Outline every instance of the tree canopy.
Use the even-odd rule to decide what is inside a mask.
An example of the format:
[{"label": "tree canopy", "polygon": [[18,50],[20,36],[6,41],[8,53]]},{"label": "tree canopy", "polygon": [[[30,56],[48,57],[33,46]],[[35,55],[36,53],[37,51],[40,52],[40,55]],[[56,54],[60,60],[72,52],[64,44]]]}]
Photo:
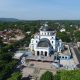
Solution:
[{"label": "tree canopy", "polygon": [[65,32],[57,32],[57,37],[58,37],[64,42],[71,42],[70,35],[69,35]]},{"label": "tree canopy", "polygon": [[21,80],[22,74],[19,72],[14,72],[11,76],[11,77],[6,80]]},{"label": "tree canopy", "polygon": [[63,71],[59,71],[56,75],[56,76],[55,80],[80,80],[80,70],[71,70],[69,71],[65,70],[61,70]]},{"label": "tree canopy", "polygon": [[77,31],[74,33],[76,41],[80,41],[80,31]]},{"label": "tree canopy", "polygon": [[53,74],[54,73],[47,71],[41,76],[40,80],[53,80]]}]

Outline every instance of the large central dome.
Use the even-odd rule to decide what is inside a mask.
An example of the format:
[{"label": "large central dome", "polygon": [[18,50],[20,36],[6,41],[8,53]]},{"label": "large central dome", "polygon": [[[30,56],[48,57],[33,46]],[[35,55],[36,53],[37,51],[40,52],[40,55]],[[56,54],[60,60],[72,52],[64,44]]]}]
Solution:
[{"label": "large central dome", "polygon": [[50,47],[51,45],[49,40],[45,38],[44,38],[40,40],[37,46],[38,47]]}]

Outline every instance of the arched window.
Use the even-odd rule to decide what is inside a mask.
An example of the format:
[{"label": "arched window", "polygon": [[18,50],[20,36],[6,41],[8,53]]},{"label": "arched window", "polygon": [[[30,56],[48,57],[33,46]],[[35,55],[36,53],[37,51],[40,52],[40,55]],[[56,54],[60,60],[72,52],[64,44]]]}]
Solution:
[{"label": "arched window", "polygon": [[48,34],[49,36],[49,31]]},{"label": "arched window", "polygon": [[64,58],[67,59],[67,57]]},{"label": "arched window", "polygon": [[64,59],[64,56],[61,57]]}]

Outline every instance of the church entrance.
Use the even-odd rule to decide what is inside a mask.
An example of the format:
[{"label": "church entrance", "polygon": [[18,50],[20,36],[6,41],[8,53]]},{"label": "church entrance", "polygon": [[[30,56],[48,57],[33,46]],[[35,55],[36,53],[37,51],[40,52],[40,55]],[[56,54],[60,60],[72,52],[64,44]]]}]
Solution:
[{"label": "church entrance", "polygon": [[43,56],[43,51],[41,51],[41,55]]},{"label": "church entrance", "polygon": [[47,52],[45,50],[45,56],[47,56]]},{"label": "church entrance", "polygon": [[37,56],[39,56],[39,51],[37,51]]}]

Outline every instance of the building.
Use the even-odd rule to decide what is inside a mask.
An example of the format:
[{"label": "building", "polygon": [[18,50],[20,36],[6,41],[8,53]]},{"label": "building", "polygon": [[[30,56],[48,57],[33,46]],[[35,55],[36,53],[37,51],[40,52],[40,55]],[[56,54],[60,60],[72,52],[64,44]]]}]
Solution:
[{"label": "building", "polygon": [[77,42],[77,46],[80,47],[80,42]]},{"label": "building", "polygon": [[32,52],[34,52],[34,55],[37,56],[51,56],[51,55],[55,53],[53,52],[61,52],[62,48],[63,50],[62,40],[56,37],[56,32],[51,29],[47,24],[43,24],[45,25],[41,26],[40,30],[39,28],[39,33],[36,33],[34,36],[34,38],[32,38],[30,43],[29,47]]},{"label": "building", "polygon": [[59,32],[65,32],[66,31],[65,28],[63,28],[59,30],[61,31]]},{"label": "building", "polygon": [[25,32],[29,35],[31,32],[32,31],[29,31]]}]

